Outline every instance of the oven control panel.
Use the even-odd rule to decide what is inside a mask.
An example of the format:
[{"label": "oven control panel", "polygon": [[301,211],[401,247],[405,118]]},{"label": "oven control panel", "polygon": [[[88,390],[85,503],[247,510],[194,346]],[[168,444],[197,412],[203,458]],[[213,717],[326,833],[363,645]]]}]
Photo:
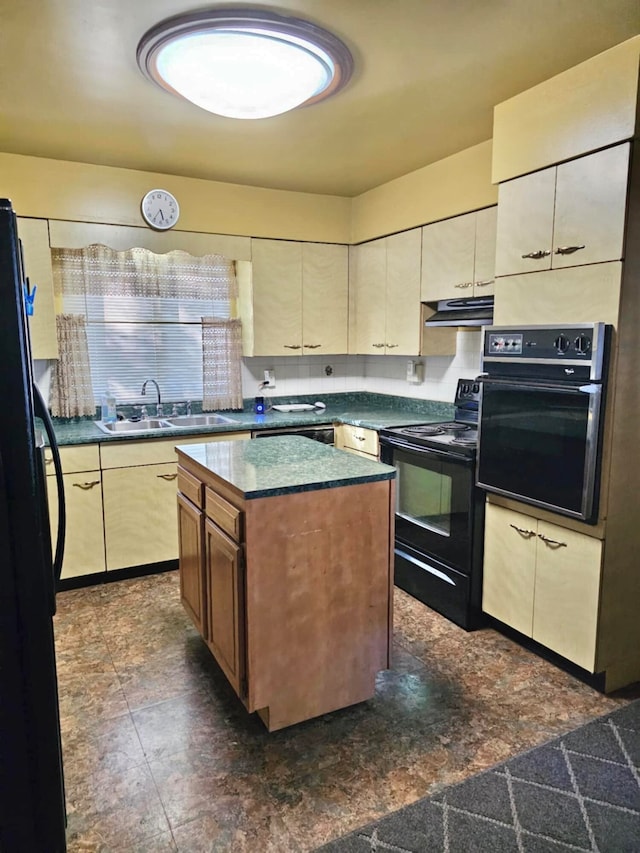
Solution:
[{"label": "oven control panel", "polygon": [[523,335],[518,333],[512,334],[489,334],[488,350],[492,353],[501,353],[522,354]]}]

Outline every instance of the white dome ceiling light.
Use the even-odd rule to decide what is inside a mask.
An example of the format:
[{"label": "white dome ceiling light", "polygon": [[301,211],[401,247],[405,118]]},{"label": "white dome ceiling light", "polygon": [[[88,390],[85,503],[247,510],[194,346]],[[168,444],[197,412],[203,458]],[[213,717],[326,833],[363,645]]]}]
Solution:
[{"label": "white dome ceiling light", "polygon": [[151,28],[142,38],[137,49],[137,62],[144,75],[167,91],[186,99],[209,112],[232,118],[257,119],[276,115],[323,100],[344,87],[351,77],[353,61],[350,51],[336,36],[310,22],[257,9],[237,9],[233,8],[191,13],[170,18]]}]

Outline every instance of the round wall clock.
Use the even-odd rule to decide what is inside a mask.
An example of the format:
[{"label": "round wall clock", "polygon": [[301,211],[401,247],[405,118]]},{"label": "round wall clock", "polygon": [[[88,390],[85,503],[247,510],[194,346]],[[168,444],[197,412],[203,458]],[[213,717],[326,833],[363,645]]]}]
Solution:
[{"label": "round wall clock", "polygon": [[159,189],[153,189],[146,193],[141,202],[141,212],[144,219],[151,227],[157,230],[166,230],[171,228],[177,223],[179,216],[179,206],[177,200],[172,194],[165,190]]}]

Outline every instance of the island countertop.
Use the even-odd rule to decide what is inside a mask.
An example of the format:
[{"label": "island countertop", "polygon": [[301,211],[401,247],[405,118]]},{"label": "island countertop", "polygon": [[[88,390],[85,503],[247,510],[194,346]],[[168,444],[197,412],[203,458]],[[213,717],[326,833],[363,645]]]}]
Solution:
[{"label": "island countertop", "polygon": [[264,497],[393,479],[396,475],[393,467],[348,453],[304,437],[286,435],[270,437],[268,441],[238,440],[176,446],[176,451],[226,483],[241,497],[247,500]]}]

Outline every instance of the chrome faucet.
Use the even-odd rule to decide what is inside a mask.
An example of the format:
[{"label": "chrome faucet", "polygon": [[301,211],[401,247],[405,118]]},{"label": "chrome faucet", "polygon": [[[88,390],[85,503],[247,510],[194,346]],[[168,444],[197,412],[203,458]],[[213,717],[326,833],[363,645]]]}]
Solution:
[{"label": "chrome faucet", "polygon": [[143,383],[141,391],[141,395],[146,395],[146,385],[150,382],[155,386],[157,393],[158,400],[157,401],[156,413],[158,417],[163,414],[163,410],[161,402],[161,396],[159,386],[157,382],[153,379],[148,379]]}]

